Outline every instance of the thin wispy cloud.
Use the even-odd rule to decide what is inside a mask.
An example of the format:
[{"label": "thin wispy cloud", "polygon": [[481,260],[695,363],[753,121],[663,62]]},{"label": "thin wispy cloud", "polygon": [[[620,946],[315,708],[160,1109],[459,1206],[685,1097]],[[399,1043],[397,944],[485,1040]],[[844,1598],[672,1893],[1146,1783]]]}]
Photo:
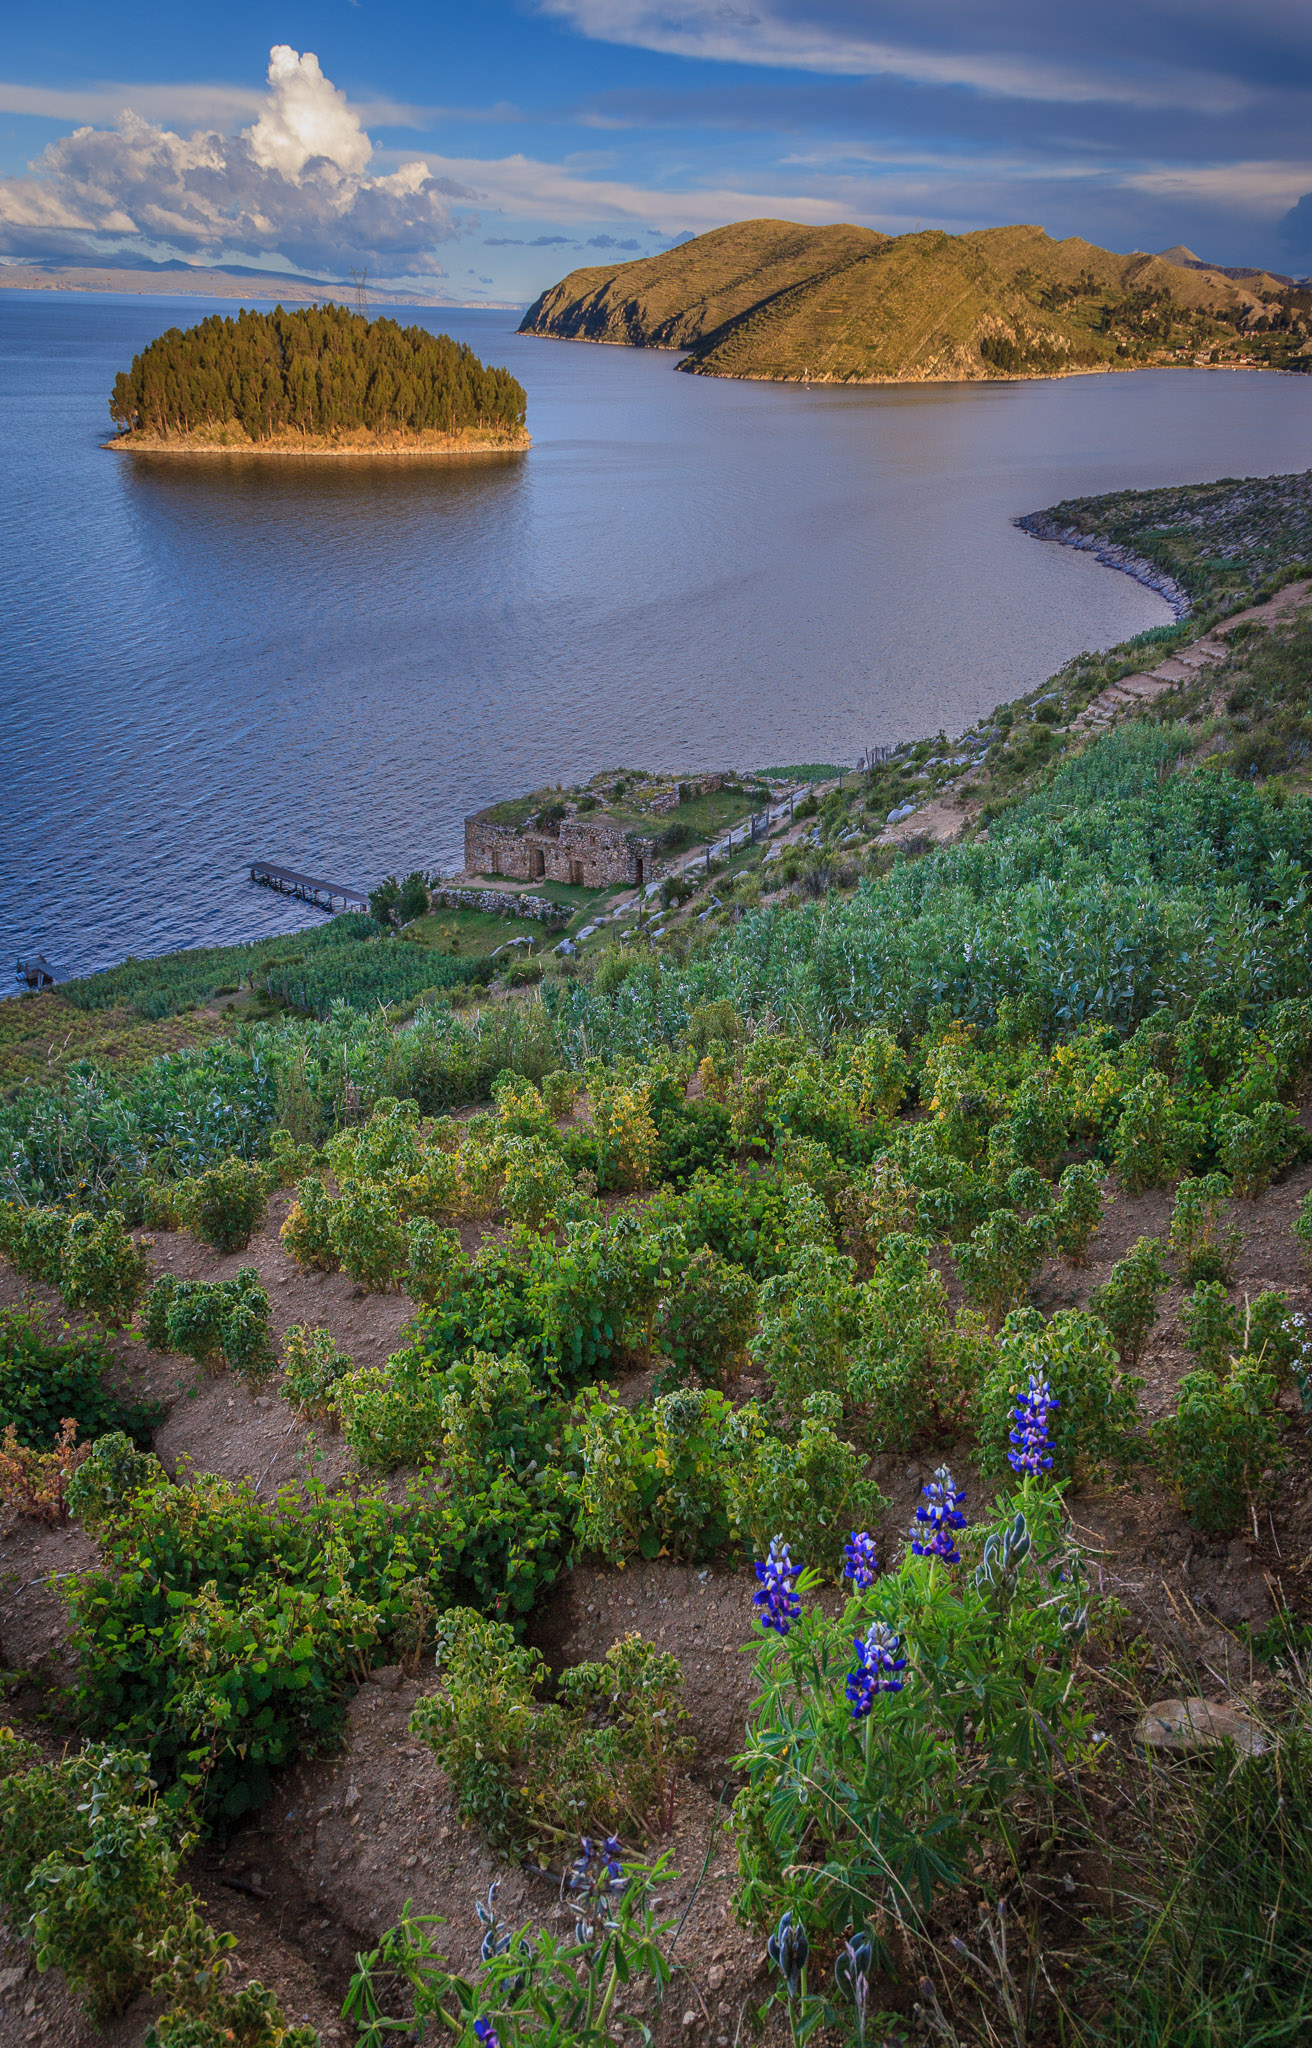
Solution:
[{"label": "thin wispy cloud", "polygon": [[543,11],[591,37],[704,61],[810,72],[839,77],[887,74],[916,84],[958,86],[1005,98],[1075,104],[1104,102],[1143,107],[1175,105],[1210,114],[1233,110],[1252,95],[1242,83],[1179,63],[1103,60],[1066,61],[1038,50],[1005,52],[980,41],[946,48],[929,40],[896,40],[817,20],[811,8],[799,8],[797,19],[763,6],[718,4],[718,0],[667,7],[651,0],[540,0]]}]

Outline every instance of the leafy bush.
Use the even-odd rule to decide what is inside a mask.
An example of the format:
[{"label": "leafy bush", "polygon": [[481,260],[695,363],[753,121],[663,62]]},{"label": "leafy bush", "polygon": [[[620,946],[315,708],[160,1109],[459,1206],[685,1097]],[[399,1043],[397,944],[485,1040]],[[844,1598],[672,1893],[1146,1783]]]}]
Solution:
[{"label": "leafy bush", "polygon": [[858,1278],[868,1278],[881,1256],[885,1242],[892,1234],[904,1234],[915,1229],[918,1218],[917,1190],[905,1177],[896,1160],[883,1154],[844,1188],[839,1208],[843,1249],[852,1257]]},{"label": "leafy bush", "polygon": [[0,1842],[3,1846],[4,1895],[8,1916],[29,1935],[39,1969],[61,1968],[96,2020],[104,2022],[150,1984],[155,1974],[150,1951],[177,1903],[176,1871],[188,1842],[176,1845],[153,1793],[146,1757],[130,1751],[89,1748],[59,1764],[13,1770],[0,1781]]},{"label": "leafy bush", "polygon": [[35,1750],[3,1730],[0,1734],[0,1889],[11,1928],[31,1942],[38,1970],[59,1968],[99,2022],[108,2021],[141,1991],[152,1990],[172,2003],[147,2037],[164,2048],[318,2048],[313,2028],[287,2028],[276,2000],[257,1983],[234,1995],[222,1987],[235,1937],[215,1934],[199,1917],[193,1895],[176,1874],[195,1837],[176,1834],[156,1794],[145,1755],[91,1745],[55,1764],[41,1763]]},{"label": "leafy bush", "polygon": [[395,1194],[387,1182],[361,1178],[348,1183],[335,1204],[330,1229],[330,1243],[342,1270],[359,1286],[370,1291],[382,1291],[398,1284],[407,1270],[409,1252],[408,1233],[400,1217]]},{"label": "leafy bush", "polygon": [[460,1527],[441,1505],[327,1497],[319,1487],[285,1491],[271,1508],[249,1486],[208,1478],[174,1488],[161,1475],[117,1509],[101,1538],[101,1567],[64,1582],[79,1655],[81,1725],[150,1751],[152,1770],[176,1805],[197,1798],[208,1811],[230,1820],[268,1796],[275,1772],[299,1753],[329,1742],[340,1727],[346,1694],[370,1666],[416,1647],[449,1588],[448,1560]]},{"label": "leafy bush", "polygon": [[157,1480],[160,1469],[155,1459],[142,1454],[123,1431],[114,1431],[98,1436],[68,1481],[65,1497],[67,1512],[94,1535],[111,1524],[125,1509],[132,1496]]},{"label": "leafy bush", "polygon": [[154,1285],[145,1307],[144,1332],[147,1341],[155,1350],[180,1352],[210,1371],[228,1369],[249,1384],[258,1385],[276,1369],[276,1358],[269,1330],[270,1302],[254,1268],[241,1268],[236,1278],[215,1283],[164,1275]]},{"label": "leafy bush", "polygon": [[1200,1364],[1215,1373],[1223,1372],[1230,1357],[1242,1349],[1242,1324],[1226,1290],[1218,1281],[1201,1281],[1182,1306],[1182,1319],[1187,1347]]},{"label": "leafy bush", "polygon": [[320,1420],[335,1416],[335,1394],[339,1382],[352,1368],[351,1358],[338,1350],[331,1331],[324,1327],[293,1325],[287,1330],[283,1343],[283,1393],[302,1416]]},{"label": "leafy bush", "polygon": [[1006,1476],[1014,1409],[1033,1378],[1047,1381],[1055,1400],[1049,1427],[1053,1479],[1091,1475],[1107,1468],[1124,1473],[1140,1456],[1137,1397],[1142,1381],[1121,1371],[1116,1350],[1100,1317],[1086,1311],[1062,1310],[1046,1324],[1032,1308],[1009,1316],[998,1343],[996,1361],[979,1388],[980,1463],[991,1476]]},{"label": "leafy bush", "polygon": [[1013,1210],[999,1207],[954,1252],[965,1298],[985,1313],[996,1328],[1006,1313],[1023,1298],[1049,1252],[1053,1239],[1053,1222],[1047,1214],[1023,1218]]},{"label": "leafy bush", "polygon": [[847,1390],[850,1401],[863,1410],[868,1439],[880,1450],[909,1450],[925,1433],[950,1433],[963,1419],[962,1349],[949,1318],[945,1285],[930,1263],[930,1241],[895,1232],[884,1239],[883,1254],[859,1300],[859,1331],[848,1360]]},{"label": "leafy bush", "polygon": [[812,1394],[826,1392],[842,1397],[848,1388],[849,1354],[858,1334],[862,1297],[854,1281],[851,1260],[823,1245],[804,1246],[786,1272],[767,1279],[760,1291],[761,1325],[751,1350],[756,1361],[769,1375],[776,1397],[791,1414],[798,1415]]},{"label": "leafy bush", "polygon": [[849,1443],[839,1438],[834,1426],[842,1410],[835,1397],[816,1394],[805,1405],[795,1441],[786,1440],[770,1430],[752,1404],[738,1411],[733,1424],[739,1442],[725,1475],[728,1518],[732,1534],[762,1556],[776,1534],[797,1545],[817,1571],[838,1580],[845,1540],[852,1528],[867,1528],[876,1523],[889,1504],[874,1482],[866,1477],[866,1459]]},{"label": "leafy bush", "polygon": [[61,1259],[67,1235],[69,1218],[65,1211],[41,1207],[29,1208],[15,1202],[6,1202],[0,1210],[0,1248],[17,1270],[46,1285],[58,1286],[61,1275]]},{"label": "leafy bush", "polygon": [[335,1204],[320,1176],[310,1175],[300,1182],[297,1195],[280,1230],[280,1237],[292,1257],[302,1268],[336,1271],[338,1267],[338,1254],[335,1248],[333,1232]]},{"label": "leafy bush", "polygon": [[1107,1281],[1090,1293],[1090,1307],[1109,1329],[1123,1363],[1132,1366],[1139,1362],[1148,1335],[1157,1320],[1159,1299],[1170,1285],[1170,1275],[1163,1260],[1159,1241],[1142,1236],[1125,1256],[1113,1265]]},{"label": "leafy bush", "polygon": [[1089,1246],[1101,1223],[1104,1208],[1100,1169],[1091,1162],[1067,1166],[1058,1183],[1057,1198],[1050,1210],[1054,1247],[1062,1259],[1073,1265],[1082,1266],[1087,1263]]},{"label": "leafy bush", "polygon": [[1254,1197],[1266,1191],[1275,1175],[1287,1164],[1305,1155],[1307,1139],[1295,1113],[1286,1103],[1268,1102],[1256,1104],[1249,1115],[1221,1114],[1216,1118],[1217,1152],[1221,1166],[1231,1177],[1236,1195]]},{"label": "leafy bush", "polygon": [[0,1429],[12,1425],[19,1443],[35,1450],[51,1449],[63,1420],[71,1417],[84,1440],[120,1429],[145,1446],[163,1413],[156,1405],[122,1401],[109,1384],[115,1361],[99,1340],[81,1333],[48,1335],[36,1310],[0,1310]]},{"label": "leafy bush", "polygon": [[462,1817],[482,1825],[495,1847],[521,1855],[553,1856],[585,1834],[641,1834],[672,1798],[674,1774],[692,1753],[692,1742],[679,1728],[687,1717],[681,1703],[682,1675],[677,1660],[632,1633],[612,1647],[603,1662],[578,1665],[563,1672],[551,1703],[536,1700],[548,1674],[540,1652],[517,1644],[511,1627],[455,1607],[443,1617],[437,1663],[443,1690],[416,1703],[410,1726],[452,1781]]},{"label": "leafy bush", "polygon": [[85,1212],[71,1216],[60,1256],[60,1288],[65,1303],[72,1312],[95,1312],[120,1325],[130,1318],[145,1288],[146,1256],[129,1238],[121,1212],[110,1209],[101,1218]]},{"label": "leafy bush", "polygon": [[541,1091],[550,1118],[554,1120],[565,1119],[572,1115],[578,1095],[580,1083],[578,1076],[566,1069],[557,1069],[543,1076]]},{"label": "leafy bush", "polygon": [[1178,1264],[1181,1283],[1189,1287],[1206,1281],[1229,1286],[1243,1238],[1238,1229],[1224,1223],[1224,1209],[1233,1191],[1226,1175],[1215,1173],[1203,1177],[1183,1179],[1179,1184],[1169,1230],[1169,1247]]},{"label": "leafy bush", "polygon": [[1180,1384],[1175,1414],[1155,1424],[1153,1433],[1166,1474],[1192,1524],[1206,1535],[1232,1535],[1244,1525],[1251,1503],[1262,1496],[1269,1474],[1283,1465],[1275,1379],[1254,1361],[1237,1357],[1223,1380],[1207,1367],[1185,1375]]},{"label": "leafy bush", "polygon": [[[268,1202],[269,1176],[262,1166],[234,1154],[182,1185],[178,1194],[179,1212],[187,1229],[222,1252],[230,1253],[246,1249],[253,1231],[263,1222]],[[290,1167],[291,1157],[284,1152],[285,1161]]]},{"label": "leafy bush", "polygon": [[721,1386],[736,1376],[745,1360],[747,1343],[756,1323],[758,1304],[757,1289],[746,1272],[721,1260],[707,1247],[701,1248],[678,1275],[661,1304],[656,1321],[655,1342],[681,1373],[695,1372],[706,1385]]},{"label": "leafy bush", "polygon": [[729,1525],[725,1494],[727,1462],[735,1446],[735,1412],[719,1391],[679,1390],[658,1398],[649,1409],[631,1410],[600,1391],[578,1408],[578,1530],[581,1547],[620,1567],[634,1554],[650,1559],[666,1554],[697,1559],[711,1554],[727,1540]]},{"label": "leafy bush", "polygon": [[1113,1141],[1113,1158],[1120,1182],[1130,1193],[1170,1185],[1185,1171],[1199,1147],[1201,1132],[1174,1094],[1164,1074],[1150,1071],[1127,1095]]}]

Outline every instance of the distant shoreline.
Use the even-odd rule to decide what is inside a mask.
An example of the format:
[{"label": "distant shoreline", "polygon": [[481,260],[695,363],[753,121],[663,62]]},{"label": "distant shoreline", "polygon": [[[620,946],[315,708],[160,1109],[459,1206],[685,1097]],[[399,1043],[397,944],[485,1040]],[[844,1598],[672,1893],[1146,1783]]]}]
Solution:
[{"label": "distant shoreline", "polygon": [[375,436],[341,441],[298,435],[280,435],[265,441],[217,439],[212,436],[162,437],[132,433],[115,436],[100,445],[107,450],[132,454],[254,458],[374,459],[380,457],[447,459],[528,451],[532,444],[528,431],[474,430],[458,435]]}]

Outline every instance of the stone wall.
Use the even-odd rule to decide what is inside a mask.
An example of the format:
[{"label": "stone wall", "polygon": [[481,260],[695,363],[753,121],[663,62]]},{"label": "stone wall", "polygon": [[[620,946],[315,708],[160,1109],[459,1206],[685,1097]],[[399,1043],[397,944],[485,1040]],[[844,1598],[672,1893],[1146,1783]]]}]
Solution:
[{"label": "stone wall", "polygon": [[589,887],[633,886],[650,880],[656,850],[654,837],[634,833],[604,819],[570,817],[548,832],[491,825],[476,816],[465,820],[465,869],[471,874],[502,874],[520,880],[546,879]]},{"label": "stone wall", "polygon": [[540,921],[550,926],[560,926],[569,922],[571,911],[544,898],[490,890],[484,891],[469,888],[445,887],[430,891],[432,907],[451,909],[469,909],[510,918],[520,917]]}]

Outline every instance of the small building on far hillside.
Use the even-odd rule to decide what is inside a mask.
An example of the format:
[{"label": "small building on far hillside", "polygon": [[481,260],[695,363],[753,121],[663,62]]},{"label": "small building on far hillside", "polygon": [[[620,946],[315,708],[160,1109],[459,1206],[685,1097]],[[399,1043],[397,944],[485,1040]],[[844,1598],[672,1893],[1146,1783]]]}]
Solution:
[{"label": "small building on far hillside", "polygon": [[642,886],[652,878],[659,833],[635,831],[607,818],[574,815],[555,818],[532,815],[519,826],[495,823],[483,812],[465,820],[465,870],[472,875],[501,875],[520,880],[549,880],[588,887]]}]

